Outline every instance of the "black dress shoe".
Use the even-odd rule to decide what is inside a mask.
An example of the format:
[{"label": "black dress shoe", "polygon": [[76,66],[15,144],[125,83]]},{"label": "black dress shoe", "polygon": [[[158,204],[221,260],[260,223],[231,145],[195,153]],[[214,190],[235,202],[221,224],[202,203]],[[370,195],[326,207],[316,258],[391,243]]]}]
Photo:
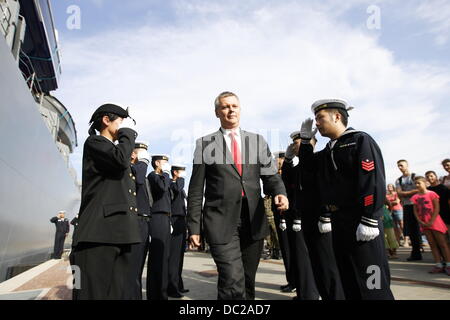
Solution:
[{"label": "black dress shoe", "polygon": [[187,289],[183,289],[179,291],[182,293],[187,293],[191,290]]},{"label": "black dress shoe", "polygon": [[296,289],[294,288],[289,285],[289,286],[286,287],[281,290],[281,291],[287,293],[292,292]]},{"label": "black dress shoe", "polygon": [[172,298],[181,298],[185,296],[179,292],[174,292],[176,293],[169,293],[168,296]]},{"label": "black dress shoe", "polygon": [[280,290],[282,290],[290,286],[291,285],[288,284],[280,286]]},{"label": "black dress shoe", "polygon": [[411,257],[411,256],[407,258],[407,261],[418,261],[422,260],[422,257]]}]

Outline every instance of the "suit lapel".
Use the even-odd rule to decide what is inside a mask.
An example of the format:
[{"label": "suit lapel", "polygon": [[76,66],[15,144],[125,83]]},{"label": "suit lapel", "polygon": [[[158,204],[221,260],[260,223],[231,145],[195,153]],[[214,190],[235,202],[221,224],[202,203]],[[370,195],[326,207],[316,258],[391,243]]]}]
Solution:
[{"label": "suit lapel", "polygon": [[216,132],[215,137],[215,141],[217,149],[218,154],[225,154],[225,164],[231,164],[232,168],[234,168],[234,171],[239,175],[238,169],[234,163],[231,152],[227,146],[224,136],[221,130],[220,129]]}]

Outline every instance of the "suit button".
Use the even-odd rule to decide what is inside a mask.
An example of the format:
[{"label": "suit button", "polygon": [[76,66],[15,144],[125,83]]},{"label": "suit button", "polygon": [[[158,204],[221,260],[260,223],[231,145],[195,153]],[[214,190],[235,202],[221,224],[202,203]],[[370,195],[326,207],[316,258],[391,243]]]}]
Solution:
[{"label": "suit button", "polygon": [[132,173],[129,173],[129,176],[132,177]]},{"label": "suit button", "polygon": [[134,175],[132,178],[134,181],[136,179]]},{"label": "suit button", "polygon": [[133,192],[133,195],[136,196],[136,192]]},{"label": "suit button", "polygon": [[133,209],[133,207],[130,207],[130,211],[134,210]]},{"label": "suit button", "polygon": [[138,212],[138,210],[139,209],[135,208],[135,212]]},{"label": "suit button", "polygon": [[129,189],[129,193],[132,193],[132,191],[133,190]]}]

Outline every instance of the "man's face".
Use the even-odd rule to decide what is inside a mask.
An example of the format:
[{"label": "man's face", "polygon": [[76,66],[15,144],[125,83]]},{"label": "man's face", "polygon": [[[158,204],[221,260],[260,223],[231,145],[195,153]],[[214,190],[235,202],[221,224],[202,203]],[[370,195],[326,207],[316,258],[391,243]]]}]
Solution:
[{"label": "man's face", "polygon": [[403,161],[397,164],[397,165],[399,169],[402,173],[405,173],[408,169],[408,164],[405,162]]},{"label": "man's face", "polygon": [[216,117],[220,119],[221,126],[226,129],[230,129],[239,127],[240,117],[240,103],[238,99],[234,96],[228,96],[219,100],[220,102],[219,106],[215,109]]},{"label": "man's face", "polygon": [[428,173],[426,176],[427,181],[431,184],[429,185],[432,185],[437,182],[437,178],[435,174],[433,173]]},{"label": "man's face", "polygon": [[59,216],[60,219],[62,219],[66,216],[65,215],[64,213],[60,213]]},{"label": "man's face", "polygon": [[443,164],[443,168],[449,173],[450,173],[450,162],[446,162]]},{"label": "man's face", "polygon": [[169,161],[165,160],[161,159],[162,160],[157,160],[156,159],[155,164],[158,168],[162,169],[162,166]]},{"label": "man's face", "polygon": [[331,113],[324,109],[317,112],[315,116],[316,126],[322,136],[326,137],[330,136],[330,134],[336,130],[337,124],[336,114],[335,113]]},{"label": "man's face", "polygon": [[137,152],[139,151],[136,149],[132,151],[131,156],[131,162],[134,163],[135,163],[138,158]]}]

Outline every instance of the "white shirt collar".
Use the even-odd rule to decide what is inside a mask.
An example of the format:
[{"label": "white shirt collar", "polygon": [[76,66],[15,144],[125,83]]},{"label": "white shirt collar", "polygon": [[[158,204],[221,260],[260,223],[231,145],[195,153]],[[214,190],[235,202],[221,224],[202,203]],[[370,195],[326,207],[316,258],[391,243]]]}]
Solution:
[{"label": "white shirt collar", "polygon": [[232,129],[224,129],[222,126],[220,129],[225,136],[230,136],[230,133],[233,132],[234,132],[236,137],[240,137],[241,133],[240,131],[240,127]]}]

